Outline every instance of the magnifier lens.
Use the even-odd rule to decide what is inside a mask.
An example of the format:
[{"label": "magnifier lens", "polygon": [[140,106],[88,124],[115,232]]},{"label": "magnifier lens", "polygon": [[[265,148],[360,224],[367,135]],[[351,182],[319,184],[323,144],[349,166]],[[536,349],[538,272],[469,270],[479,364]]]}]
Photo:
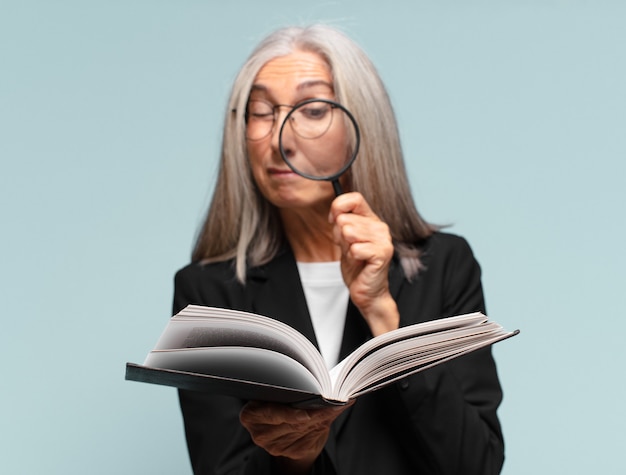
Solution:
[{"label": "magnifier lens", "polygon": [[336,181],[340,175],[348,169],[356,157],[359,144],[359,131],[355,120],[349,112],[342,106],[334,101],[319,99],[314,99],[302,103],[293,108],[286,117],[280,129],[279,142],[282,157],[285,161],[294,171],[302,176],[316,180]]}]

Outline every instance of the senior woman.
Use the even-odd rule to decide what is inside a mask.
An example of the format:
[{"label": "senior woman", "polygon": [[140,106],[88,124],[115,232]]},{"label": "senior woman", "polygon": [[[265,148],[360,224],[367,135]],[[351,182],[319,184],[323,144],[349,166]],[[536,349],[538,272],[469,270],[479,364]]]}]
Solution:
[{"label": "senior woman", "polygon": [[[179,271],[175,279],[174,312],[195,303],[256,312],[290,324],[317,345],[330,368],[366,339],[408,324],[485,309],[479,267],[467,243],[460,237],[440,232],[421,218],[414,205],[407,180],[393,111],[384,87],[372,63],[356,44],[334,28],[317,25],[306,28],[287,28],[276,31],[259,44],[244,65],[234,83],[225,120],[220,169],[212,200],[189,265]],[[179,393],[191,463],[195,474],[267,474],[274,473],[375,474],[457,473],[486,475],[500,472],[504,457],[503,439],[496,411],[501,399],[501,389],[489,347],[409,377],[387,387],[360,397],[349,406],[309,410],[183,390]],[[358,159],[340,181],[345,193],[336,197],[330,182],[309,180],[293,172],[281,158],[278,129],[291,108],[308,99],[335,100],[353,113],[361,129],[362,141]],[[284,154],[295,159],[307,153],[294,140],[284,142]]]}]

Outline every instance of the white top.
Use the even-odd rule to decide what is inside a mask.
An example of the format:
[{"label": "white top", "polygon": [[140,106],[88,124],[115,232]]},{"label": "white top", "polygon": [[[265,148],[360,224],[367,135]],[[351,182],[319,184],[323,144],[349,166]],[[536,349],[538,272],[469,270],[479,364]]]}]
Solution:
[{"label": "white top", "polygon": [[349,292],[342,278],[339,261],[329,262],[297,263],[299,273],[316,337],[327,367],[330,369],[338,363],[339,356],[349,298]]}]

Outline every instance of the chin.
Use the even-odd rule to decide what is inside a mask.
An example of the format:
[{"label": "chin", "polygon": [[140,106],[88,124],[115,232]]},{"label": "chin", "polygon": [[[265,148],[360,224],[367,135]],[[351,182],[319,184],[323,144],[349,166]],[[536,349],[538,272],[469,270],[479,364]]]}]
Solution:
[{"label": "chin", "polygon": [[331,184],[326,182],[318,182],[313,190],[309,187],[297,188],[289,188],[274,190],[264,195],[273,205],[280,209],[291,209],[314,208],[324,204],[327,208],[335,197],[333,189]]}]

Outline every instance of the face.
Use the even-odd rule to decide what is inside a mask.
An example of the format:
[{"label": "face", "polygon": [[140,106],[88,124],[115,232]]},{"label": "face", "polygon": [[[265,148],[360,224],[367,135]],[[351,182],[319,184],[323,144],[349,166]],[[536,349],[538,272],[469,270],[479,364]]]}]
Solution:
[{"label": "face", "polygon": [[[280,127],[285,117],[290,112],[290,107],[278,107],[276,115],[276,120],[270,134],[258,140],[247,140],[247,147],[251,169],[256,182],[264,197],[279,208],[289,208],[310,207],[330,203],[335,196],[331,184],[325,181],[316,181],[301,177],[291,170],[281,157],[279,146],[279,137]],[[276,58],[265,64],[256,76],[250,95],[249,101],[264,101],[273,106],[280,105],[292,106],[308,99],[317,98],[335,100],[330,68],[320,55],[309,52],[297,51],[288,55]],[[335,129],[324,135],[323,139],[317,140],[318,146],[312,147],[309,141],[301,139],[287,126],[283,134],[283,145],[290,162],[295,165],[312,160],[321,161],[328,157],[346,154],[346,136],[345,129]]]}]

